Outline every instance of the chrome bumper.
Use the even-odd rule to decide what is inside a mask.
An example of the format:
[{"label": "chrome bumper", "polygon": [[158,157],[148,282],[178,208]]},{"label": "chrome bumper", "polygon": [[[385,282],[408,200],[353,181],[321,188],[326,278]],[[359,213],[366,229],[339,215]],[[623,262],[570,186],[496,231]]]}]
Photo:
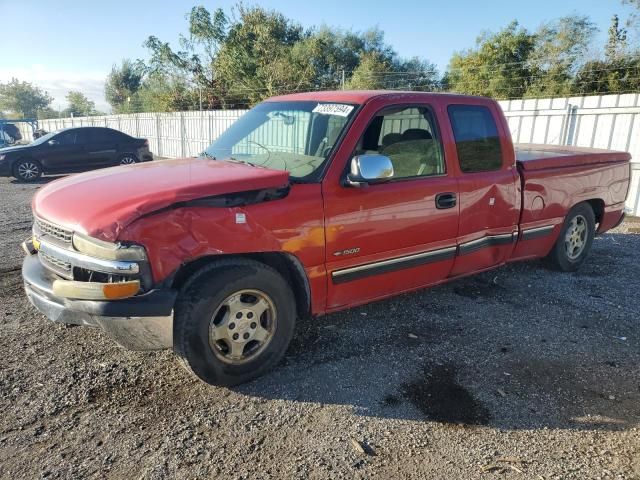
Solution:
[{"label": "chrome bumper", "polygon": [[22,271],[25,291],[30,302],[43,314],[54,322],[69,324],[99,327],[121,346],[133,350],[155,350],[173,348],[173,314],[172,307],[176,294],[174,290],[156,290],[143,295],[123,300],[107,301],[70,300],[54,296],[52,288],[53,279],[40,263],[37,255],[32,255],[25,258]]}]

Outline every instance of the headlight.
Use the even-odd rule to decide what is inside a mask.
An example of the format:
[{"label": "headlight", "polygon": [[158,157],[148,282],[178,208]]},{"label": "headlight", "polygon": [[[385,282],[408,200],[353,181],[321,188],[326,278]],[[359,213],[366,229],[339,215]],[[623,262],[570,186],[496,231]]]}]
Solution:
[{"label": "headlight", "polygon": [[126,246],[119,244],[112,243],[93,238],[79,233],[74,233],[72,241],[74,248],[78,251],[87,255],[101,259],[121,261],[141,261],[146,260],[146,253],[143,247],[139,246]]},{"label": "headlight", "polygon": [[0,155],[0,161],[3,161],[5,159],[6,155]]}]

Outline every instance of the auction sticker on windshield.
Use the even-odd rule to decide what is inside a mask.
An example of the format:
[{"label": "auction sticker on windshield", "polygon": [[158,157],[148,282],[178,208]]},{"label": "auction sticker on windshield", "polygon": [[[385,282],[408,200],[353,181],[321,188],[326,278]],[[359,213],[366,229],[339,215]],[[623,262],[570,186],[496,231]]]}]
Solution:
[{"label": "auction sticker on windshield", "polygon": [[314,113],[329,115],[334,115],[339,116],[346,117],[350,114],[354,107],[352,105],[340,104],[319,104],[311,111]]}]

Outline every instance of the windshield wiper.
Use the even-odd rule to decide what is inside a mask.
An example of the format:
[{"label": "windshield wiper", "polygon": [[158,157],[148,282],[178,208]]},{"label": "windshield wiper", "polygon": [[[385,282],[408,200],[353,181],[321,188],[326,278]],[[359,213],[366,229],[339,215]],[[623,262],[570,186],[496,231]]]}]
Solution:
[{"label": "windshield wiper", "polygon": [[206,151],[204,151],[200,153],[200,156],[206,158],[214,160],[216,160],[216,157]]},{"label": "windshield wiper", "polygon": [[248,165],[253,167],[257,167],[257,165],[251,162],[244,160],[240,160],[232,157],[228,157],[225,161],[229,161],[235,163],[239,163]]}]

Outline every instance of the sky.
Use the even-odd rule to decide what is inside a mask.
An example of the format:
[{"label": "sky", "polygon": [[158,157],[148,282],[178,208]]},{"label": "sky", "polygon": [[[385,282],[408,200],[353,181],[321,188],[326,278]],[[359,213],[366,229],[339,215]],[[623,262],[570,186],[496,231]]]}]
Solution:
[{"label": "sky", "polygon": [[[54,98],[53,107],[60,110],[66,106],[65,95],[70,90],[80,90],[96,103],[98,110],[110,111],[104,99],[104,80],[113,65],[125,58],[148,58],[142,43],[151,34],[176,46],[179,34],[187,32],[186,15],[193,5],[201,4],[211,10],[220,7],[229,12],[236,1],[178,0],[74,0],[0,0],[1,37],[0,58],[0,82],[9,81],[12,77],[31,82],[48,91]],[[484,30],[497,31],[515,18],[528,29],[534,30],[542,23],[564,15],[587,14],[600,29],[593,49],[602,48],[612,15],[617,12],[624,19],[632,9],[617,0],[547,0],[525,1],[503,0],[456,0],[452,1],[410,0],[381,1],[363,0],[336,0],[306,1],[264,0],[255,2],[245,1],[245,5],[257,4],[267,8],[277,10],[306,27],[323,24],[358,31],[377,26],[384,31],[386,40],[403,57],[419,56],[433,62],[444,72],[452,53],[473,46],[478,35]]]}]

